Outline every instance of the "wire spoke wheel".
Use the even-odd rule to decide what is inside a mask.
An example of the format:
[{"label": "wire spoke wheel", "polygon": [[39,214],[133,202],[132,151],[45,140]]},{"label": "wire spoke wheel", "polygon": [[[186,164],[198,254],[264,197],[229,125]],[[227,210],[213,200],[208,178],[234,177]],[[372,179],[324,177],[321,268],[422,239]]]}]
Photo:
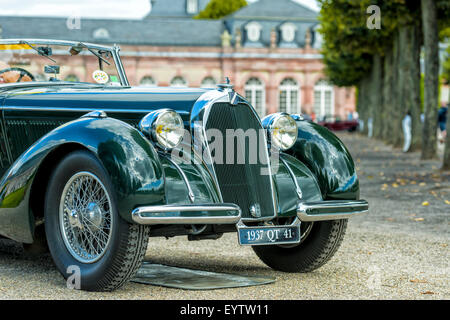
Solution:
[{"label": "wire spoke wheel", "polygon": [[70,178],[65,186],[61,197],[59,211],[60,228],[65,245],[72,256],[77,260],[83,263],[93,263],[99,260],[103,256],[107,249],[111,239],[112,234],[113,218],[110,197],[105,187],[98,177],[89,172],[79,172]]}]

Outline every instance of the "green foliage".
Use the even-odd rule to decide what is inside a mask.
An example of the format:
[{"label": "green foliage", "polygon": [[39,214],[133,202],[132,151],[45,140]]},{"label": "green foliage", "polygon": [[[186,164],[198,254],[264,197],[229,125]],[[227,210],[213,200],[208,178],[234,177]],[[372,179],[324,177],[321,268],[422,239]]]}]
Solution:
[{"label": "green foliage", "polygon": [[[437,19],[438,17],[439,30],[443,30],[448,29],[450,28],[450,1],[446,0],[436,0],[437,6],[437,10],[438,14]],[[450,33],[449,35],[450,30],[447,30],[447,37],[450,37]]]},{"label": "green foliage", "polygon": [[450,27],[449,27],[442,29],[440,33],[440,38],[443,42],[447,43],[446,56],[446,57],[443,63],[443,69],[442,76],[446,83],[450,85]]},{"label": "green foliage", "polygon": [[[393,36],[399,25],[406,24],[420,23],[420,0],[393,0],[389,1],[377,0],[319,0],[321,7],[319,18],[321,25],[319,32],[323,35],[324,43],[322,50],[326,67],[325,72],[331,82],[339,86],[358,85],[362,78],[370,72],[373,54],[379,54],[383,56],[386,50],[391,50]],[[371,5],[376,5],[380,7],[381,17],[381,29],[369,29],[366,23],[370,15],[366,9]]]},{"label": "green foliage", "polygon": [[205,9],[198,14],[195,18],[200,19],[218,19],[228,15],[238,10],[243,7],[247,6],[247,0],[211,0],[205,8]]},{"label": "green foliage", "polygon": [[445,80],[447,84],[450,84],[450,45],[449,45],[446,50],[446,59],[443,64],[443,73],[442,75]]}]

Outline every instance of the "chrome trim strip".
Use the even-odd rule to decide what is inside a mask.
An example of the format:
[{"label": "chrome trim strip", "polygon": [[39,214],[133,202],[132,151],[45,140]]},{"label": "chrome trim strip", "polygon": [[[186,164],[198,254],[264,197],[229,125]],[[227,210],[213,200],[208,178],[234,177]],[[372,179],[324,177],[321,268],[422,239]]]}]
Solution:
[{"label": "chrome trim strip", "polygon": [[[213,182],[217,190],[221,202],[223,202],[223,198],[212,161],[211,154],[209,146],[206,142],[206,133],[204,124],[204,120],[209,113],[208,111],[214,103],[225,102],[229,102],[229,97],[227,92],[215,90],[210,90],[201,95],[195,103],[191,112],[190,123],[191,132],[193,144],[193,152],[203,161],[213,180]],[[195,140],[199,135],[202,139],[201,143]]]},{"label": "chrome trim strip", "polygon": [[[368,202],[364,200],[355,200],[351,201],[345,200],[330,200],[332,201],[310,202],[299,202],[297,209],[297,215],[300,220],[305,222],[320,221],[343,219],[347,219],[353,216],[369,212],[368,211]],[[329,212],[337,209],[337,212],[331,213]],[[309,211],[313,211],[313,210],[317,212],[312,213]]]},{"label": "chrome trim strip", "polygon": [[[163,205],[139,207],[132,211],[132,217],[133,221],[139,224],[151,225],[162,224],[235,224],[241,219],[241,210],[237,205],[231,204],[200,204],[196,205],[190,204],[192,205]],[[145,216],[145,214],[161,214],[173,212],[197,212],[200,211],[207,211],[211,212],[224,211],[234,211],[238,213],[236,216],[202,216],[180,217],[169,217],[160,215],[150,216]]]},{"label": "chrome trim strip", "polygon": [[293,181],[296,188],[296,191],[299,198],[301,200],[303,196],[302,192],[295,175],[292,170],[283,157],[281,153],[279,156],[279,158],[284,165],[287,169],[291,178]]},{"label": "chrome trim strip", "polygon": [[180,174],[188,190],[188,196],[192,204],[193,203],[195,202],[195,196],[191,186],[188,180],[186,175],[179,165],[169,157],[165,157],[165,159],[171,163],[176,169]]},{"label": "chrome trim strip", "polygon": [[102,110],[97,110],[90,112],[80,117],[83,118],[107,118],[107,114]]},{"label": "chrome trim strip", "polygon": [[114,45],[112,52],[113,54],[113,58],[115,62],[116,68],[119,74],[120,79],[121,77],[121,82],[122,86],[130,86],[124,67],[122,63],[121,58],[119,52],[120,52],[120,48],[118,45]]},{"label": "chrome trim strip", "polygon": [[[147,114],[153,110],[147,110],[125,109],[120,109],[100,108],[102,109],[96,108],[74,108],[52,107],[28,107],[6,106],[0,106],[0,109],[5,110],[9,110],[32,111],[45,111],[68,112],[84,112],[88,113],[94,111],[100,110],[109,113],[136,113]],[[189,112],[183,111],[176,111],[182,115],[189,115]]]},{"label": "chrome trim strip", "polygon": [[[64,46],[76,46],[81,42],[79,41],[56,40],[50,39],[0,39],[0,44],[24,44],[20,42],[26,41],[32,44],[57,45]],[[80,41],[88,47],[94,49],[100,50],[113,51],[114,48],[107,46],[84,42]]]},{"label": "chrome trim strip", "polygon": [[[106,46],[90,43],[81,42],[83,44],[88,48],[93,49],[111,52],[113,57],[114,62],[120,78],[122,86],[130,86],[119,54],[120,48],[119,46],[115,45],[112,47]],[[80,41],[53,40],[45,39],[0,39],[0,45],[22,44],[26,44],[23,42],[27,42],[34,45],[35,44],[51,45],[62,46],[79,46]]]}]

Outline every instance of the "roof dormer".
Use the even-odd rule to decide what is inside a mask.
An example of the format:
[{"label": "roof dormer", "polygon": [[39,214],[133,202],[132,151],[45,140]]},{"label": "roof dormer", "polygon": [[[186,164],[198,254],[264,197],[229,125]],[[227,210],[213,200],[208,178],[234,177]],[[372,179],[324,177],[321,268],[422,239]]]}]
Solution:
[{"label": "roof dormer", "polygon": [[198,14],[199,10],[199,5],[198,0],[186,0],[186,13],[189,15],[194,15]]},{"label": "roof dormer", "polygon": [[295,40],[296,40],[297,26],[290,22],[287,22],[282,24],[279,28],[279,32],[280,36],[279,47],[285,47],[294,48],[298,47],[298,46]]},{"label": "roof dormer", "polygon": [[93,31],[93,37],[94,39],[103,40],[111,38],[108,30],[104,28],[99,28]]},{"label": "roof dormer", "polygon": [[262,28],[261,24],[255,21],[254,21],[247,23],[244,28],[245,32],[245,39],[244,46],[258,47],[262,46],[261,39],[261,34]]}]

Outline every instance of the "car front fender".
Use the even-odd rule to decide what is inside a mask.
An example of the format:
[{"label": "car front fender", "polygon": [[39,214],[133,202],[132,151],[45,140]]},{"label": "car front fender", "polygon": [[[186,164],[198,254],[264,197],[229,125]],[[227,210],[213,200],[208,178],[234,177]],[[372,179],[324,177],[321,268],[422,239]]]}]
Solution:
[{"label": "car front fender", "polygon": [[[0,234],[17,241],[28,243],[32,243],[35,223],[33,214],[30,208],[30,191],[35,183],[44,187],[48,181],[35,181],[36,175],[42,164],[49,165],[45,159],[59,148],[68,145],[74,145],[92,152],[100,161],[109,174],[116,196],[119,213],[126,221],[133,222],[131,214],[136,207],[146,205],[161,204],[165,202],[165,195],[164,172],[157,153],[151,143],[137,130],[124,122],[110,118],[95,118],[85,117],[65,124],[48,133],[34,144],[18,158],[4,176],[0,184]],[[58,163],[49,163],[53,168]]]},{"label": "car front fender", "polygon": [[297,141],[289,153],[304,163],[314,174],[319,184],[322,194],[323,200],[350,200],[359,199],[359,184],[353,160],[349,152],[341,140],[329,130],[315,123],[305,120],[297,121],[299,129]]}]

